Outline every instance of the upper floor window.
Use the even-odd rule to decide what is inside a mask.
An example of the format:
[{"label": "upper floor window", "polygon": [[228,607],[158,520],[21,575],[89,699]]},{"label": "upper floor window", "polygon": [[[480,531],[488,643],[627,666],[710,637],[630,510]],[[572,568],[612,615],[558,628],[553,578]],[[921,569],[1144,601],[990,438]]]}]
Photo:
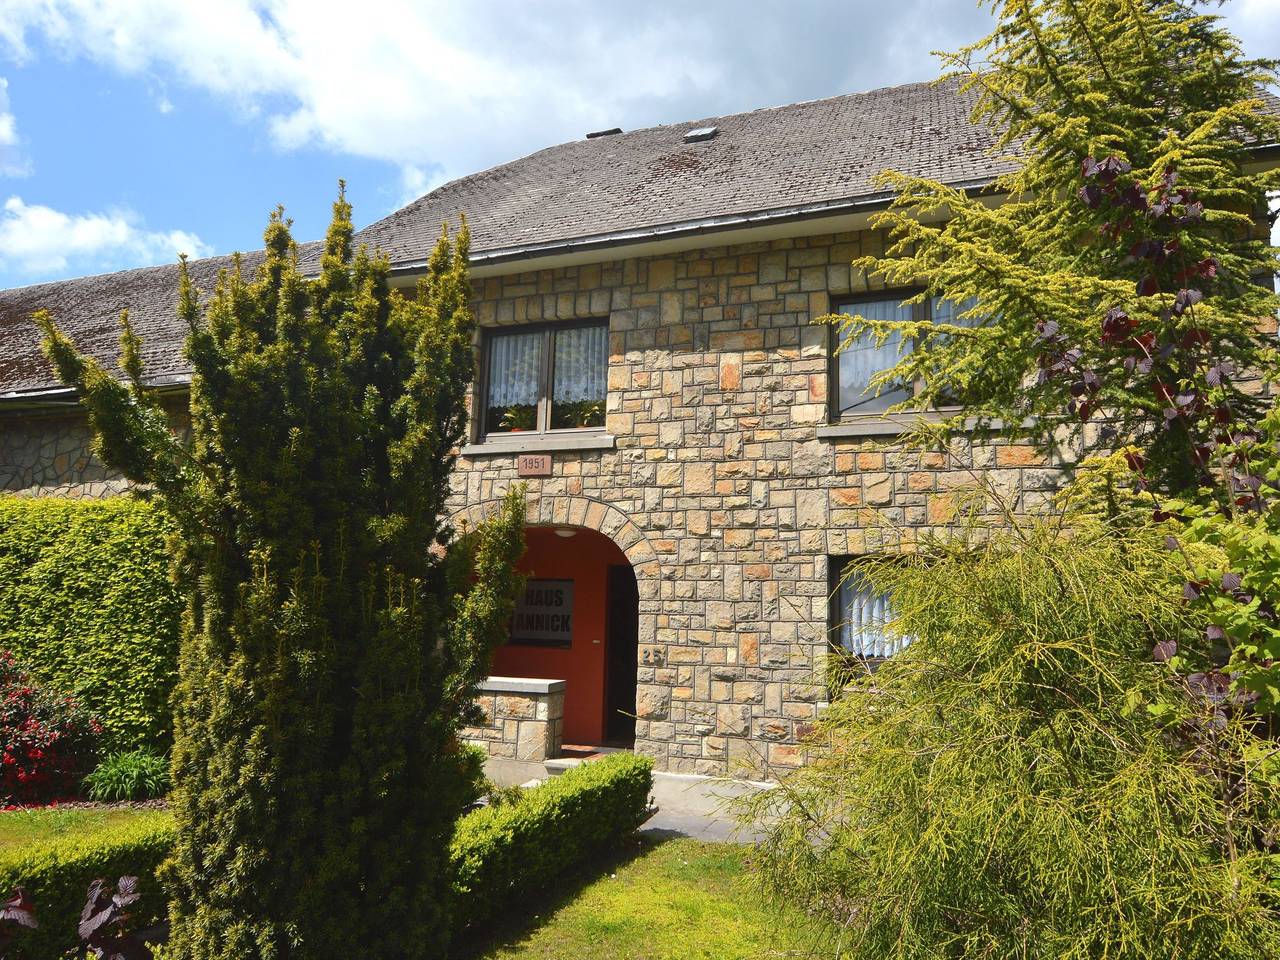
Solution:
[{"label": "upper floor window", "polygon": [[[871,332],[865,332],[846,345],[842,332],[833,328],[835,354],[833,361],[833,414],[836,419],[882,414],[891,406],[909,398],[919,386],[914,383],[892,383],[882,386],[878,393],[870,384],[875,375],[896,365],[901,356],[914,348],[911,341],[904,342],[896,332],[879,345]],[[902,301],[912,296],[910,291],[877,299],[862,299],[838,305],[838,312],[849,315],[859,315],[871,320],[904,321],[930,321],[968,326],[973,320],[960,316],[973,306],[972,300],[957,304],[936,297],[919,304],[905,306]]]},{"label": "upper floor window", "polygon": [[482,423],[484,435],[598,428],[604,427],[608,356],[608,326],[605,320],[581,323],[527,327],[489,333],[486,338],[481,397],[483,404]]},{"label": "upper floor window", "polygon": [[850,557],[831,557],[828,562],[831,574],[832,616],[832,643],[850,655],[861,659],[874,661],[884,659],[897,653],[907,645],[908,640],[890,635],[886,630],[886,624],[893,617],[887,596],[874,590]]}]

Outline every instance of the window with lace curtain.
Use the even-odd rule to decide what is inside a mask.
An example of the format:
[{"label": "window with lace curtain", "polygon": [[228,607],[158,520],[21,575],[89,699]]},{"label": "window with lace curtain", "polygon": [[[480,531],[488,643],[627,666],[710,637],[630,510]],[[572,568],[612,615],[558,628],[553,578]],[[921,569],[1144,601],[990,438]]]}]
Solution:
[{"label": "window with lace curtain", "polygon": [[828,558],[831,583],[831,643],[853,657],[874,662],[888,658],[903,649],[910,640],[890,635],[885,628],[892,615],[889,599],[885,595],[875,591],[850,556],[833,556]]},{"label": "window with lace curtain", "polygon": [[607,320],[581,323],[531,326],[489,332],[485,339],[481,396],[483,411],[481,422],[485,436],[604,428],[607,387],[608,343]]},{"label": "window with lace curtain", "polygon": [[[842,332],[833,328],[832,358],[832,419],[843,420],[882,416],[889,407],[910,397],[919,385],[907,382],[886,384],[877,392],[871,386],[871,380],[878,372],[894,367],[902,355],[912,351],[914,344],[895,334],[879,345],[871,333],[864,333],[851,342],[845,344]],[[929,321],[964,326],[974,325],[974,318],[962,316],[976,304],[971,299],[957,304],[934,297],[920,304],[904,305],[902,301],[913,296],[912,290],[838,303],[836,312],[878,320],[907,321]],[[946,396],[946,407],[964,406],[961,397]]]}]

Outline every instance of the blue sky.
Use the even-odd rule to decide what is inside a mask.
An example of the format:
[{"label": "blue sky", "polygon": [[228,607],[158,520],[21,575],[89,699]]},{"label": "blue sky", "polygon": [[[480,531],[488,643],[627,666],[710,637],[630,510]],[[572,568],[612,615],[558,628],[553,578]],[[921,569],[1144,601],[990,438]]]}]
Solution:
[{"label": "blue sky", "polygon": [[[930,50],[955,47],[983,35],[989,15],[967,0],[830,1],[724,0],[606,4],[582,0],[457,2],[394,0],[221,0],[213,4],[117,0],[0,0],[0,287],[171,261],[179,249],[197,256],[256,248],[268,210],[284,203],[301,240],[321,235],[338,178],[346,178],[359,225],[373,221],[440,183],[604,127],[635,128],[930,78],[938,71]],[[1231,0],[1223,13],[1253,55],[1280,55],[1280,0]]]}]

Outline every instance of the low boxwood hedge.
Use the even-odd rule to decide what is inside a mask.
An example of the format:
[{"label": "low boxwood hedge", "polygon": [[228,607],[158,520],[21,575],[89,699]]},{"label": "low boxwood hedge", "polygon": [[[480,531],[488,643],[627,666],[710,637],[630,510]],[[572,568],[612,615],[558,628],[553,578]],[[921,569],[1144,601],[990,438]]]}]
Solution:
[{"label": "low boxwood hedge", "polygon": [[[528,895],[544,890],[560,874],[607,850],[636,829],[646,819],[652,783],[652,761],[646,757],[618,754],[585,764],[519,796],[518,800],[477,810],[460,819],[451,850],[454,872],[453,928],[458,935],[510,909]],[[164,916],[164,898],[154,874],[175,840],[172,816],[165,811],[145,811],[127,821],[0,854],[0,896],[7,896],[17,886],[25,887],[35,905],[40,929],[19,933],[14,954],[27,960],[48,960],[76,943],[75,929],[88,886],[96,877],[115,882],[122,875],[138,875],[144,896],[136,912],[143,926]]]},{"label": "low boxwood hedge", "polygon": [[28,960],[51,960],[79,942],[76,929],[90,883],[101,877],[115,884],[122,875],[139,876],[142,898],[133,910],[144,928],[164,917],[166,900],[154,875],[175,841],[172,815],[164,811],[145,811],[123,821],[0,853],[0,895],[7,897],[18,886],[24,887],[34,903],[39,929],[19,931],[10,955]]},{"label": "low boxwood hedge", "polygon": [[458,934],[519,904],[525,896],[545,890],[554,878],[615,844],[636,829],[646,819],[652,783],[652,760],[646,757],[619,753],[582,765],[524,794],[517,802],[484,808],[461,819],[452,844],[452,859],[455,872],[454,929]]}]

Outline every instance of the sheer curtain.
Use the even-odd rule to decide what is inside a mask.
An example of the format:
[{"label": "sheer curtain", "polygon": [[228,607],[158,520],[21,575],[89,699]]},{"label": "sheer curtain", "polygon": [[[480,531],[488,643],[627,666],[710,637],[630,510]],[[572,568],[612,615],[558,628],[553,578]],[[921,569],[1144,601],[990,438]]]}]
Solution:
[{"label": "sheer curtain", "polygon": [[558,331],[556,336],[554,373],[553,402],[572,402],[586,400],[601,400],[605,398],[608,355],[607,329],[601,325]]},{"label": "sheer curtain", "polygon": [[555,335],[553,380],[551,394],[551,429],[561,429],[604,426],[604,404],[607,388],[608,344],[607,325],[599,325],[558,330]]},{"label": "sheer curtain", "polygon": [[[878,347],[871,332],[866,332],[856,340],[846,345],[842,344],[838,357],[839,381],[837,398],[839,413],[879,413],[910,395],[908,387],[886,388],[877,395],[867,389],[872,377],[877,373],[895,365],[900,355],[901,337],[896,333]],[[912,308],[903,306],[898,299],[856,303],[842,307],[841,312],[850,315],[859,315],[868,319],[904,321],[912,319]],[[912,348],[909,342],[905,347],[906,352]]]},{"label": "sheer curtain", "polygon": [[839,614],[838,635],[841,646],[849,653],[864,658],[887,658],[907,646],[908,640],[886,635],[885,625],[892,616],[887,597],[872,591],[856,570],[843,577],[839,587]]},{"label": "sheer curtain", "polygon": [[493,336],[489,349],[488,392],[487,403],[490,408],[537,405],[541,375],[543,332],[537,331]]}]

